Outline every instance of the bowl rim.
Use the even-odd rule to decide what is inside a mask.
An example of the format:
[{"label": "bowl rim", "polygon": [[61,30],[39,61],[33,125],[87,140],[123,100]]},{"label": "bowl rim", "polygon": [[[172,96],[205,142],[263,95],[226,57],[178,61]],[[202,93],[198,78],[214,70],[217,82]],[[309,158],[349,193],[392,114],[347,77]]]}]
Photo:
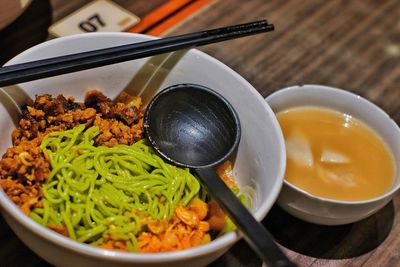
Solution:
[{"label": "bowl rim", "polygon": [[[14,204],[4,192],[0,187],[0,210],[12,217],[21,225],[37,236],[69,251],[71,251],[94,258],[118,262],[129,262],[164,263],[190,259],[207,255],[219,250],[227,249],[241,238],[238,231],[233,231],[222,236],[207,244],[183,250],[170,252],[156,253],[129,253],[103,249],[92,246],[84,243],[80,243],[69,238],[61,235],[37,223],[22,212],[17,205]],[[278,141],[279,149],[282,153],[277,159],[280,164],[277,174],[277,178],[269,195],[253,214],[256,219],[260,221],[264,218],[276,201],[283,185],[284,176],[286,165],[286,155],[283,135],[275,115],[270,106],[266,103],[264,99],[252,85],[240,75],[229,67],[215,58],[197,49],[192,49],[188,52],[194,56],[201,57],[209,62],[216,65],[231,75],[236,77],[239,83],[250,90],[247,91],[264,107],[265,113],[270,115],[272,121],[272,125],[276,130]],[[96,32],[79,34],[56,38],[34,46],[24,51],[8,61],[4,66],[8,65],[25,62],[22,58],[29,54],[35,53],[35,49],[41,49],[61,43],[65,40],[89,39],[93,36],[102,36],[106,38],[125,36],[132,39],[132,42],[139,42],[145,40],[157,39],[157,37],[134,33],[116,32]]]},{"label": "bowl rim", "polygon": [[[381,108],[374,103],[359,95],[349,91],[335,87],[325,85],[311,84],[303,84],[301,85],[294,85],[283,88],[276,91],[265,98],[266,102],[270,104],[272,99],[286,97],[289,93],[292,96],[305,91],[311,91],[315,93],[323,91],[326,93],[333,95],[342,95],[346,97],[354,99],[354,101],[358,101],[369,107],[371,111],[377,113],[385,119],[385,123],[396,130],[396,133],[400,139],[400,129],[396,122]],[[365,200],[345,201],[347,200],[338,200],[317,196],[306,191],[298,187],[284,179],[284,184],[294,190],[303,194],[309,198],[315,200],[322,202],[345,205],[361,205],[374,203],[390,197],[400,189],[400,181],[389,190],[382,194],[376,197]],[[371,127],[368,123],[358,118],[356,119],[360,120],[370,128],[384,141],[391,153],[393,153],[391,147],[386,142],[380,134],[376,133],[376,130]],[[394,159],[395,169],[396,173],[394,179],[399,181],[400,171]],[[324,105],[309,105],[312,106],[316,106],[333,110],[333,108],[322,106]],[[296,108],[296,105],[292,106]]]}]

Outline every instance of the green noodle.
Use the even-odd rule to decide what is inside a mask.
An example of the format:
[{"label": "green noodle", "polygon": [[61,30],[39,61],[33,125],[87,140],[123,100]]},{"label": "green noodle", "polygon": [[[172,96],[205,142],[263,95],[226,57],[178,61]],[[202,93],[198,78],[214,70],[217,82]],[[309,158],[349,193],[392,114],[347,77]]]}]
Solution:
[{"label": "green noodle", "polygon": [[43,187],[44,195],[43,208],[35,208],[30,215],[33,219],[44,226],[55,225],[67,227],[69,237],[80,242],[86,242],[96,245],[101,244],[107,234],[126,241],[128,249],[135,252],[137,245],[136,234],[141,231],[143,226],[139,215],[144,214],[158,220],[171,218],[177,205],[188,205],[191,200],[196,197],[205,198],[205,193],[198,180],[188,170],[175,167],[166,163],[153,152],[142,140],[132,145],[117,145],[111,148],[94,145],[94,139],[99,133],[98,127],[94,126],[86,130],[84,124],[70,130],[50,133],[43,139],[40,147],[47,155],[52,166],[52,170]]}]

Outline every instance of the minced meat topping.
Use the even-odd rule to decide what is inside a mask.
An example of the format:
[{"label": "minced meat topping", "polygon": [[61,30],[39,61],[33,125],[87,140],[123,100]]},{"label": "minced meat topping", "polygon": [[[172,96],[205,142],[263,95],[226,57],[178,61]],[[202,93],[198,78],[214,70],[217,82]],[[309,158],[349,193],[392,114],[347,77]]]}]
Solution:
[{"label": "minced meat topping", "polygon": [[40,200],[44,197],[40,185],[46,180],[51,169],[50,162],[39,146],[44,136],[51,132],[71,129],[83,123],[86,127],[99,126],[100,133],[95,140],[95,144],[111,147],[118,144],[124,144],[131,145],[142,138],[143,120],[143,114],[141,98],[122,93],[116,101],[112,101],[97,90],[91,90],[86,94],[84,103],[75,102],[74,98],[70,97],[66,98],[61,94],[55,98],[47,94],[37,96],[33,104],[22,107],[22,117],[19,122],[19,126],[12,133],[12,139],[13,147],[7,149],[0,162],[0,185],[6,193],[25,213],[29,213],[30,209],[34,207],[41,207]]}]

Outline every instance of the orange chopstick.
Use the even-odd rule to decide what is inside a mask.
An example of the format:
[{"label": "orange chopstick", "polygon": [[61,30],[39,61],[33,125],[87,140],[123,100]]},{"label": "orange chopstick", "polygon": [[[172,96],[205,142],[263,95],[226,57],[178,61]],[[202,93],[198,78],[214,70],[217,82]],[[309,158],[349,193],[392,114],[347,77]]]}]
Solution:
[{"label": "orange chopstick", "polygon": [[192,1],[190,0],[171,0],[161,6],[153,11],[143,18],[142,18],[140,22],[128,30],[130,32],[140,33],[144,31],[157,23],[183,6]]},{"label": "orange chopstick", "polygon": [[155,36],[159,36],[166,33],[167,31],[172,29],[180,23],[182,22],[188,17],[205,6],[210,4],[214,0],[197,0],[192,3],[173,16],[172,16],[161,23],[145,33],[151,35]]},{"label": "orange chopstick", "polygon": [[182,22],[188,17],[207,5],[209,5],[216,0],[170,0],[143,18],[141,20],[138,24],[127,30],[128,32],[143,33],[149,34],[155,36],[159,36],[164,34],[178,24]]}]

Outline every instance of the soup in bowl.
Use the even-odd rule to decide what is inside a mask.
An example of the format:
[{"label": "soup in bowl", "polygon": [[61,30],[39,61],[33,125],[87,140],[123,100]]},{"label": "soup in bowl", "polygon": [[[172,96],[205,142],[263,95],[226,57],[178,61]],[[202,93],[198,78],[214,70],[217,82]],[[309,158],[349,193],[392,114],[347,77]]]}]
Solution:
[{"label": "soup in bowl", "polygon": [[374,213],[388,203],[400,186],[399,175],[400,149],[400,131],[397,125],[387,114],[374,104],[359,96],[343,90],[319,85],[304,85],[291,87],[277,91],[266,98],[278,117],[285,139],[287,155],[287,163],[284,186],[278,200],[278,204],[289,213],[308,222],[330,225],[351,223],[362,219]]}]

